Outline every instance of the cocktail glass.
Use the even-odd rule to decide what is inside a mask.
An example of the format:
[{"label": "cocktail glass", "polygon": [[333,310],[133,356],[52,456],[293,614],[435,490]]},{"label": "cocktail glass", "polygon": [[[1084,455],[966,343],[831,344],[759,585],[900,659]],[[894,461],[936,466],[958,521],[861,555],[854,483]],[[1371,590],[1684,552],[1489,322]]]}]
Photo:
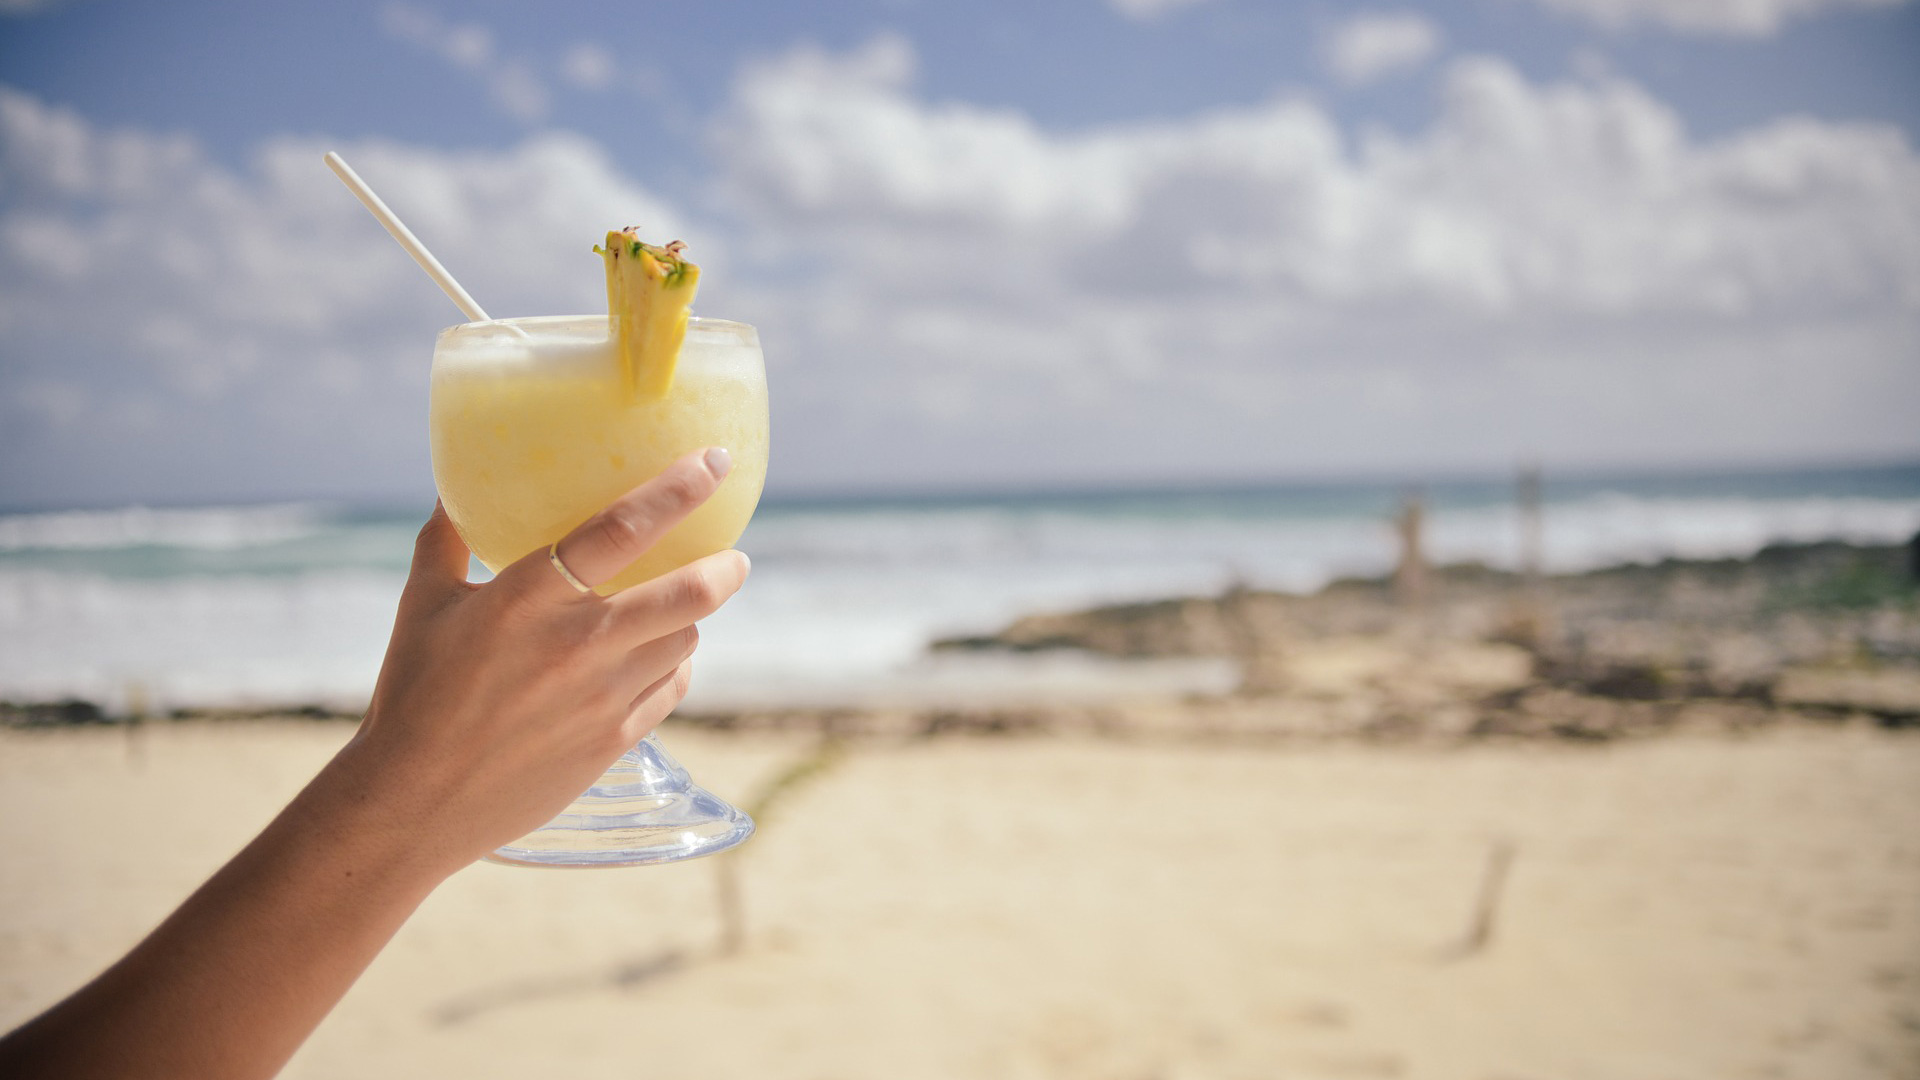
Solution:
[{"label": "cocktail glass", "polygon": [[[744,323],[691,318],[671,389],[662,400],[637,399],[627,390],[605,315],[523,318],[456,325],[438,335],[433,361],[430,418],[433,470],[442,503],[476,559],[495,571],[558,540],[596,512],[685,453],[711,446],[725,447],[734,465],[717,493],[620,575],[596,590],[606,595],[733,546],[747,525],[764,486],[769,434],[764,366],[757,331]],[[553,822],[488,856],[497,863],[551,867],[602,867],[639,865],[707,855],[741,843],[753,830],[749,816],[694,784],[685,769],[649,734]]]}]

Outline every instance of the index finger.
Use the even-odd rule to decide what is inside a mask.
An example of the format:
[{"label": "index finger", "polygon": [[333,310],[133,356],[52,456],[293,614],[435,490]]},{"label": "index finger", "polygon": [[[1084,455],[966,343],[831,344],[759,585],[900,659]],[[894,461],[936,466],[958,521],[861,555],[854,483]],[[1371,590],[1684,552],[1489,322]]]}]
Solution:
[{"label": "index finger", "polygon": [[[688,454],[591,517],[558,542],[554,550],[564,565],[583,584],[592,589],[610,580],[643,555],[669,531],[716,491],[732,467],[728,451],[716,447]],[[582,595],[549,565],[546,552],[535,552],[521,562],[528,565],[525,586],[534,592],[566,598]]]}]

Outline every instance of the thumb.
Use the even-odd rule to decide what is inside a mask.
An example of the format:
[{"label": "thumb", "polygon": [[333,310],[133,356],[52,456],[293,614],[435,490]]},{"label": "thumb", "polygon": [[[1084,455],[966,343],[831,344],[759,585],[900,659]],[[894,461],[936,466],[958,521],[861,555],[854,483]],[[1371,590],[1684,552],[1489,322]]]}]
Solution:
[{"label": "thumb", "polygon": [[437,501],[434,511],[418,534],[408,581],[403,594],[403,602],[435,602],[467,588],[466,574],[470,553],[441,504]]}]

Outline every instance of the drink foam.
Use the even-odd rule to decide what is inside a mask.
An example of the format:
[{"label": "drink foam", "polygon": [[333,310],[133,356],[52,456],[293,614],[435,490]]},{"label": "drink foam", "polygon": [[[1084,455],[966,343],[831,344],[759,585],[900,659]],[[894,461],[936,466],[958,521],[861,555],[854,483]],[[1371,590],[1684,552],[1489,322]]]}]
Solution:
[{"label": "drink foam", "polygon": [[[596,377],[612,371],[615,363],[607,316],[547,316],[454,326],[440,333],[435,350],[436,375],[489,376],[531,374]],[[757,331],[743,323],[697,318],[690,323],[679,359],[679,370],[695,377],[757,377],[760,357]]]}]

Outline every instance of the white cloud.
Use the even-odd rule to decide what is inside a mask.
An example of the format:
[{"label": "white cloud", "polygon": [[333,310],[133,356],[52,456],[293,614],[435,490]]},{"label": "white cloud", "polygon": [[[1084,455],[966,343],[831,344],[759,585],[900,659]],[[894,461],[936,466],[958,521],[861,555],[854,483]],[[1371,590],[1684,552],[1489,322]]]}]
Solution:
[{"label": "white cloud", "polygon": [[[837,418],[848,456],[890,431],[886,411],[917,414],[922,439],[947,431],[981,467],[1007,471],[1044,450],[1055,469],[1196,471],[1223,457],[1257,472],[1381,458],[1493,459],[1539,445],[1590,457],[1685,451],[1914,446],[1914,435],[1879,403],[1889,392],[1920,396],[1920,374],[1907,359],[1920,327],[1920,161],[1895,127],[1787,119],[1714,141],[1691,140],[1674,111],[1631,83],[1533,85],[1502,61],[1469,58],[1450,66],[1440,117],[1416,137],[1345,130],[1319,106],[1296,100],[1074,133],[1047,132],[1021,113],[916,98],[911,49],[888,37],[841,57],[806,48],[745,72],[713,148],[725,164],[728,195],[756,227],[755,255],[791,285],[754,298],[805,361],[808,407]],[[1420,412],[1380,427],[1388,399]],[[1795,420],[1794,402],[1826,402],[1827,413]]]},{"label": "white cloud", "polygon": [[1679,32],[1750,37],[1772,36],[1791,20],[1816,16],[1831,11],[1896,6],[1908,0],[1533,0],[1547,7],[1616,30],[1648,24]]},{"label": "white cloud", "polygon": [[420,47],[481,79],[494,103],[514,118],[530,123],[544,120],[550,112],[551,92],[526,61],[502,54],[496,47],[491,31],[482,25],[451,23],[428,11],[403,4],[388,4],[381,12],[381,25],[390,35]]},{"label": "white cloud", "polygon": [[1111,6],[1125,17],[1138,21],[1149,21],[1178,10],[1198,5],[1207,0],[1108,0]]},{"label": "white cloud", "polygon": [[[883,36],[848,54],[801,48],[743,70],[711,136],[713,221],[694,221],[615,169],[600,146],[578,135],[542,134],[506,151],[446,152],[371,141],[339,148],[495,314],[602,309],[598,265],[586,248],[607,226],[635,221],[691,242],[705,273],[700,309],[760,324],[773,377],[779,485],[1049,482],[1501,465],[1524,453],[1580,464],[1909,452],[1917,447],[1910,406],[1920,387],[1920,159],[1896,127],[1784,119],[1711,141],[1691,137],[1671,108],[1624,80],[1539,85],[1496,59],[1450,63],[1436,120],[1415,134],[1346,129],[1319,104],[1295,99],[1073,132],[1050,131],[1019,111],[924,99],[907,42]],[[0,91],[0,453],[11,498],[111,499],[142,491],[239,493],[424,487],[424,386],[433,330],[456,319],[451,308],[319,164],[321,142],[275,138],[231,168],[185,137],[103,128],[18,93]]]},{"label": "white cloud", "polygon": [[1443,37],[1439,27],[1426,17],[1412,11],[1364,13],[1335,26],[1323,45],[1323,58],[1328,67],[1343,83],[1356,86],[1373,82],[1386,75],[1416,67],[1425,62],[1440,49]]},{"label": "white cloud", "polygon": [[[61,497],[60,478],[83,474],[96,484],[149,479],[156,490],[195,490],[205,485],[419,490],[422,477],[423,392],[434,332],[459,316],[320,163],[327,143],[282,137],[260,145],[242,170],[224,168],[189,138],[96,128],[73,114],[0,87],[0,337],[9,344],[0,372],[0,453],[9,459],[9,485],[51,484],[33,497]],[[685,236],[703,253],[721,253],[675,209],[621,175],[598,145],[573,134],[545,134],[502,152],[448,153],[374,141],[337,147],[491,312],[498,315],[605,310],[598,261],[589,248],[611,223],[641,222],[662,238]],[[113,418],[143,411],[161,417],[162,439],[126,430]]]},{"label": "white cloud", "polygon": [[1020,113],[964,108],[926,109],[906,93],[915,72],[915,55],[903,39],[885,34],[842,58],[808,47],[797,49],[776,64],[749,69],[738,84],[736,117],[721,139],[736,181],[754,194],[775,197],[806,213],[863,216],[872,205],[918,218],[970,217],[984,210],[1009,221],[1032,223],[1091,220],[1122,212],[1115,148],[1095,141],[1057,145]]},{"label": "white cloud", "polygon": [[571,48],[561,60],[561,74],[566,81],[579,88],[589,90],[603,90],[612,85],[616,72],[614,58],[606,48],[594,43],[580,43]]},{"label": "white cloud", "polygon": [[1415,139],[1374,131],[1350,138],[1322,108],[1298,100],[1070,135],[1049,134],[1019,112],[923,103],[909,93],[913,56],[902,41],[884,37],[841,59],[807,48],[745,74],[719,146],[736,194],[782,220],[886,237],[949,230],[993,238],[1029,260],[1060,260],[1057,273],[1091,272],[1073,261],[1109,243],[1153,254],[1151,273],[1183,275],[1219,287],[1256,287],[1318,302],[1407,297],[1486,313],[1541,308],[1596,312],[1753,312],[1764,306],[1920,302],[1920,163],[1895,127],[1786,119],[1715,143],[1690,142],[1675,112],[1630,83],[1537,86],[1500,60],[1468,58],[1449,69],[1440,120]]}]

